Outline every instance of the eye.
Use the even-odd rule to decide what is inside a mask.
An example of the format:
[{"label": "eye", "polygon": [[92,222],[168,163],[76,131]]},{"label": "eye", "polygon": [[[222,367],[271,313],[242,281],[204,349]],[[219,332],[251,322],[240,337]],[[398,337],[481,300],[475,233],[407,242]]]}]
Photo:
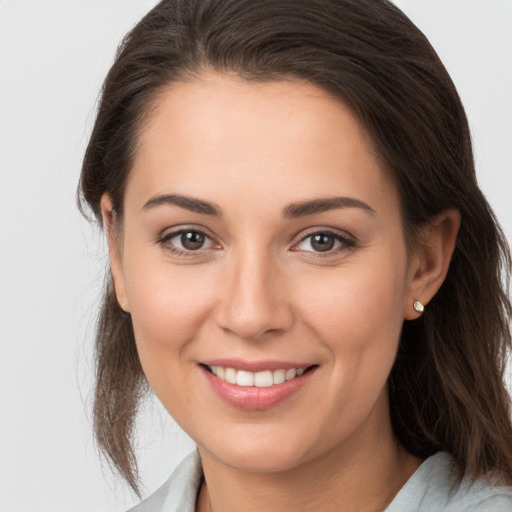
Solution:
[{"label": "eye", "polygon": [[158,242],[173,252],[178,253],[184,253],[198,251],[202,249],[207,249],[215,246],[212,240],[202,231],[191,229],[183,229],[181,230],[164,235]]},{"label": "eye", "polygon": [[204,246],[206,240],[206,236],[202,233],[194,231],[188,231],[176,236],[172,240],[176,237],[177,241],[181,244],[181,248],[194,251],[200,249]]},{"label": "eye", "polygon": [[355,242],[352,240],[337,233],[326,231],[312,233],[302,239],[294,248],[294,250],[299,250],[309,252],[324,253],[335,252],[338,250],[345,248],[350,248],[355,246]]}]

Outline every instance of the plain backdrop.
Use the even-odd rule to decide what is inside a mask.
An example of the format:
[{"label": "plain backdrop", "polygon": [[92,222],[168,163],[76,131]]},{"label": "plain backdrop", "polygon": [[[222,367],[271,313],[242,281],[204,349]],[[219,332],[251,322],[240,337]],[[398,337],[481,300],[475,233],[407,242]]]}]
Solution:
[{"label": "plain backdrop", "polygon": [[[75,204],[75,191],[83,152],[92,125],[99,88],[122,36],[156,1],[149,0],[0,0],[0,512],[105,512],[122,511],[137,500],[101,464],[92,441],[90,419],[92,372],[91,351],[97,302],[107,257],[101,233],[81,219]],[[511,177],[512,151],[512,0],[401,0],[396,2],[429,37],[454,79],[467,110],[474,138],[479,181],[511,240],[512,236]],[[146,495],[159,485],[193,445],[154,400],[148,403],[139,422],[139,453]]]}]

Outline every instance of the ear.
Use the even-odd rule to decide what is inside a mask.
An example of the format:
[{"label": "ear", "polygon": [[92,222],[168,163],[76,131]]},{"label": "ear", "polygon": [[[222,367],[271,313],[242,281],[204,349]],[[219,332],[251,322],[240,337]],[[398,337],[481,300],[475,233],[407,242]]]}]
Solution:
[{"label": "ear", "polygon": [[102,196],[100,205],[102,218],[108,245],[109,253],[110,268],[115,289],[116,296],[120,306],[125,312],[129,312],[129,305],[127,297],[124,277],[122,255],[122,241],[118,224],[119,220],[113,208],[112,201],[109,194],[106,193]]},{"label": "ear", "polygon": [[446,210],[433,218],[421,228],[416,245],[410,258],[408,273],[408,290],[403,318],[410,320],[417,318],[421,315],[421,311],[415,310],[414,305],[415,301],[419,301],[422,305],[426,306],[440,288],[446,277],[455,246],[456,239],[461,220],[459,210]]}]

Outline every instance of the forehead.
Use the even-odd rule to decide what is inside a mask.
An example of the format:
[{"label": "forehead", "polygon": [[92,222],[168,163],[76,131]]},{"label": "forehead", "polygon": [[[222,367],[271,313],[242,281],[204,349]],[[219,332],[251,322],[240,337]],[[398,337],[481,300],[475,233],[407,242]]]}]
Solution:
[{"label": "forehead", "polygon": [[396,202],[396,192],[389,175],[377,159],[371,142],[360,123],[347,106],[317,86],[298,80],[287,80],[260,82],[248,81],[236,76],[210,73],[191,81],[175,83],[160,91],[151,114],[141,130],[136,160],[128,184],[127,195],[136,191],[140,201],[152,194],[175,192],[221,200],[227,189],[246,196],[272,194],[276,199],[295,201],[313,196],[357,194],[371,195],[368,185],[382,195],[385,191]]},{"label": "forehead", "polygon": [[160,90],[152,104],[151,113],[144,124],[139,141],[139,149],[143,149],[150,139],[155,140],[162,129],[167,130],[173,125],[183,138],[195,136],[203,141],[224,142],[223,135],[230,133],[230,142],[233,146],[242,141],[247,148],[248,139],[242,140],[243,135],[249,135],[255,146],[264,147],[271,141],[266,135],[274,130],[281,131],[283,143],[286,137],[298,136],[311,138],[314,143],[329,144],[328,136],[334,127],[343,130],[343,137],[359,144],[364,144],[369,152],[373,152],[372,145],[363,128],[345,104],[319,87],[303,80],[293,79],[274,81],[259,81],[247,80],[234,74],[221,74],[209,72],[185,82],[176,82]]}]

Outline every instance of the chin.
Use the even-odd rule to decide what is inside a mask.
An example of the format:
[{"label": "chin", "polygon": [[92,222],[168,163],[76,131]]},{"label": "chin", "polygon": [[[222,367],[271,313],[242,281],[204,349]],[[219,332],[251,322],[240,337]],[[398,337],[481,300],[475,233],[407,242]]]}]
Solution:
[{"label": "chin", "polygon": [[225,452],[214,454],[222,463],[234,469],[245,472],[260,473],[277,473],[289,470],[298,466],[304,461],[294,449],[292,454],[286,450],[266,449],[264,447],[255,449],[227,450]]},{"label": "chin", "polygon": [[304,439],[300,436],[290,436],[290,429],[285,429],[280,432],[268,432],[250,433],[228,436],[224,442],[217,440],[202,445],[198,443],[200,454],[206,453],[220,462],[239,471],[265,473],[275,473],[290,470],[300,465],[313,457],[311,453],[313,450],[309,439]]}]

